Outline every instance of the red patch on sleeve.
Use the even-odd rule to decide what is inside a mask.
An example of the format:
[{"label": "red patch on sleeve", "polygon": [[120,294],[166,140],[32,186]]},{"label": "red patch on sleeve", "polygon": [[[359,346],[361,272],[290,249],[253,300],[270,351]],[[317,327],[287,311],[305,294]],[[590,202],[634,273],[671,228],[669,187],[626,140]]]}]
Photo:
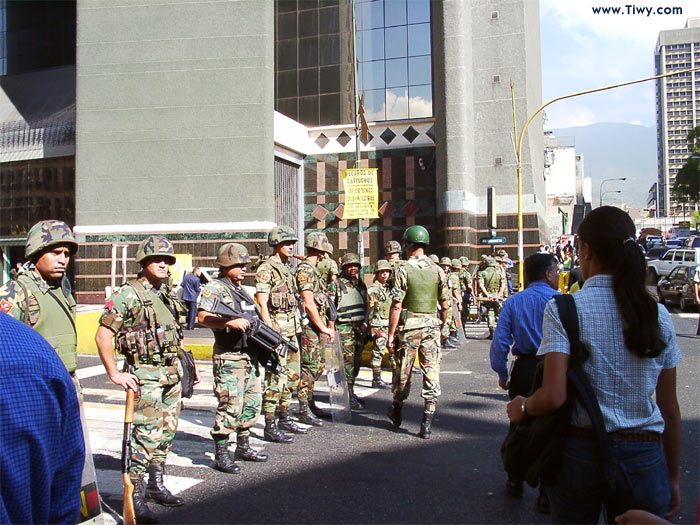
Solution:
[{"label": "red patch on sleeve", "polygon": [[110,311],[112,311],[114,304],[112,300],[108,300],[105,304],[105,308],[109,310]]},{"label": "red patch on sleeve", "polygon": [[9,313],[12,308],[12,304],[5,300],[1,300],[0,303],[0,311],[2,311],[6,313]]}]

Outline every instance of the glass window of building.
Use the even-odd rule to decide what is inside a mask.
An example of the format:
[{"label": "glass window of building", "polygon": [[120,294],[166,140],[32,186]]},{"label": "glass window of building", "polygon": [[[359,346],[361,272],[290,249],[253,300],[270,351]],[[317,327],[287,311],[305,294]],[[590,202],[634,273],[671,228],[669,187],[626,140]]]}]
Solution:
[{"label": "glass window of building", "polygon": [[365,95],[365,109],[368,121],[396,120],[432,117],[432,62],[430,8],[430,0],[354,0],[354,10],[357,32],[356,46],[358,58],[358,90]]}]

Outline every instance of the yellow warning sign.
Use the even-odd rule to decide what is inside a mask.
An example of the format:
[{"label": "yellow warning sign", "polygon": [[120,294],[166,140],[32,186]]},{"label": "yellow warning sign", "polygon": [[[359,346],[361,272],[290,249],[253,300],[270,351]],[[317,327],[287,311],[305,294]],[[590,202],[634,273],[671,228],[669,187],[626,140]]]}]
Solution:
[{"label": "yellow warning sign", "polygon": [[378,218],[378,195],[377,174],[378,170],[375,168],[369,168],[365,169],[348,169],[342,170],[345,198],[343,214],[343,220],[354,219]]}]

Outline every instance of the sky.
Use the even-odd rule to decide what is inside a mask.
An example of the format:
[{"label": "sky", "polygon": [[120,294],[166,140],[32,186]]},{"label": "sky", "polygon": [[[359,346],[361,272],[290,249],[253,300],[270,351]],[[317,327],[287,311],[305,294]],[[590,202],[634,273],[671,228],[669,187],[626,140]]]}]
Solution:
[{"label": "sky", "polygon": [[[540,0],[543,102],[562,95],[617,83],[654,76],[654,51],[659,31],[684,27],[688,17],[700,17],[700,0]],[[656,127],[654,81],[638,84],[556,102],[545,110],[547,118],[544,129],[556,129],[605,122],[629,123],[652,127]],[[592,7],[620,7],[623,14],[594,14]],[[682,8],[682,14],[657,14],[653,11],[659,8]],[[652,13],[633,14],[634,9],[651,8]]]}]

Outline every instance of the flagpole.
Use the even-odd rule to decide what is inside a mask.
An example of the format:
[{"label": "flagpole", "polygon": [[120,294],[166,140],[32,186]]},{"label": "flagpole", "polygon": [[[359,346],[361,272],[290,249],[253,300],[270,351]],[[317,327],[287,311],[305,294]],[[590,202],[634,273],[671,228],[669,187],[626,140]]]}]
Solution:
[{"label": "flagpole", "polygon": [[[355,168],[360,170],[361,147],[360,132],[361,134],[360,111],[360,106],[358,80],[358,68],[356,36],[355,0],[352,0],[352,29],[353,51],[353,59],[354,63],[353,72],[353,80],[355,95],[355,128],[356,134],[355,138],[356,148]],[[360,277],[363,278],[364,259],[363,218],[358,219],[358,254],[361,265]]]}]

